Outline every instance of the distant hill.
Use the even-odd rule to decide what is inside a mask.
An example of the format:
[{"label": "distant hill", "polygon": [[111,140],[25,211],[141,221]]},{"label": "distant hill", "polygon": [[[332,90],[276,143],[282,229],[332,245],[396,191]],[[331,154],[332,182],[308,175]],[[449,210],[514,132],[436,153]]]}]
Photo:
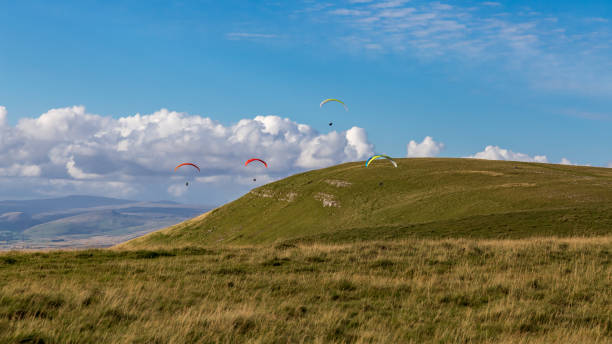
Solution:
[{"label": "distant hill", "polygon": [[90,196],[75,195],[57,198],[29,200],[14,200],[0,201],[0,214],[8,212],[23,212],[31,214],[35,214],[45,212],[78,208],[88,208],[102,206],[112,206],[130,203],[134,203],[135,201],[102,197]]},{"label": "distant hill", "polygon": [[99,246],[107,246],[154,230],[172,225],[193,217],[211,209],[205,206],[182,205],[175,202],[143,202],[91,196],[69,196],[60,198],[19,201],[0,201],[0,249]]},{"label": "distant hill", "polygon": [[54,238],[58,236],[69,235],[97,235],[120,231],[128,231],[144,225],[149,224],[149,221],[141,216],[129,215],[122,214],[116,210],[100,210],[63,218],[34,226],[27,229],[22,233],[29,237],[46,238]]},{"label": "distant hill", "polygon": [[255,189],[239,199],[202,216],[125,243],[121,247],[165,247],[220,243],[250,244],[286,240],[314,240],[339,241],[408,237],[452,237],[515,238],[535,236],[586,236],[612,233],[612,169],[548,164],[466,159],[419,158],[415,159],[398,159],[399,168],[395,168],[385,161],[377,161],[367,168],[361,163],[349,163],[299,174]]},{"label": "distant hill", "polygon": [[27,228],[38,223],[36,220],[32,219],[30,215],[24,212],[20,211],[14,211],[12,212],[0,213],[0,230],[7,231],[18,231],[21,229]]}]

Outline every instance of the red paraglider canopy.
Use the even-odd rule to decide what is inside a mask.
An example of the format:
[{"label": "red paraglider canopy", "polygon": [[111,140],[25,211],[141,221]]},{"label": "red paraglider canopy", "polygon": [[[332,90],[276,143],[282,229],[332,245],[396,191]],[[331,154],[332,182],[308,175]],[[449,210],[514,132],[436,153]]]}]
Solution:
[{"label": "red paraglider canopy", "polygon": [[176,171],[179,168],[183,166],[191,166],[195,167],[198,171],[199,172],[200,172],[200,168],[196,165],[192,163],[182,163],[177,166],[176,166],[174,170]]},{"label": "red paraglider canopy", "polygon": [[246,166],[252,162],[254,161],[258,161],[262,163],[263,163],[266,168],[268,167],[266,162],[262,160],[257,158],[252,158],[254,159],[250,159],[245,162],[245,166]]}]

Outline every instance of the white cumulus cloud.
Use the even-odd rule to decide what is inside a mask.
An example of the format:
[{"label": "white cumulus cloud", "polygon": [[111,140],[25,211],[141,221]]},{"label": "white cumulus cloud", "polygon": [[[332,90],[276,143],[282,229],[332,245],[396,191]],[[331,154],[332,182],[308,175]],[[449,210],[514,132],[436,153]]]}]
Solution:
[{"label": "white cumulus cloud", "polygon": [[564,157],[563,157],[560,162],[560,164],[565,165],[577,165],[575,164],[574,164],[568,159]]},{"label": "white cumulus cloud", "polygon": [[501,148],[497,146],[488,145],[483,152],[479,152],[467,158],[483,159],[492,160],[503,160],[516,161],[531,162],[548,163],[548,160],[546,156],[542,155],[529,156],[527,154],[514,152],[510,150]]},{"label": "white cumulus cloud", "polygon": [[0,106],[0,127],[3,127],[6,121],[7,113],[6,107],[2,106]]},{"label": "white cumulus cloud", "polygon": [[74,178],[77,179],[92,179],[100,177],[100,176],[94,173],[88,173],[84,172],[79,168],[77,167],[75,162],[73,158],[71,158],[66,164],[66,168],[69,175]]},{"label": "white cumulus cloud", "polygon": [[426,136],[421,143],[417,143],[416,141],[412,140],[408,143],[407,148],[407,157],[430,157],[437,156],[441,151],[444,147],[444,144],[440,142],[436,142],[432,137]]}]

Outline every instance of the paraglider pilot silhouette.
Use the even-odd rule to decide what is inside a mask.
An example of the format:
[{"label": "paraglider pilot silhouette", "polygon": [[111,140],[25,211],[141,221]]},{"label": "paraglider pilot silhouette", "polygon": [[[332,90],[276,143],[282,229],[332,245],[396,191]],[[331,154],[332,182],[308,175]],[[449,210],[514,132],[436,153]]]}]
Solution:
[{"label": "paraglider pilot silhouette", "polygon": [[[184,166],[190,166],[196,169],[198,173],[199,171],[200,173],[200,168],[196,165],[192,163],[182,163],[175,167],[175,172],[180,168]],[[189,185],[189,181],[188,179],[185,183],[185,186],[188,187]]]},{"label": "paraglider pilot silhouette", "polygon": [[[341,104],[342,104],[346,111],[348,111],[348,107],[345,104],[345,103],[338,99],[325,99],[320,103],[320,107],[322,108],[324,104],[325,104],[332,101],[337,102]],[[329,126],[332,126],[333,124],[333,122],[329,122]]]}]

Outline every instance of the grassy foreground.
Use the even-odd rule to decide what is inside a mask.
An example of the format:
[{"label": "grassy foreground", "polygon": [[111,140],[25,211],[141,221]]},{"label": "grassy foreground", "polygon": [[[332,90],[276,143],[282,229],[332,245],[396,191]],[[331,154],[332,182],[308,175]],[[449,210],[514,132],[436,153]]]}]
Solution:
[{"label": "grassy foreground", "polygon": [[102,250],[1,254],[0,263],[0,342],[33,343],[160,343],[213,342],[232,343],[367,342],[410,343],[434,342],[579,343],[609,343],[612,339],[612,281],[611,276],[612,236],[584,238],[499,240],[451,239],[438,240],[414,239],[336,244],[306,243],[208,248],[186,248],[132,251]]}]

